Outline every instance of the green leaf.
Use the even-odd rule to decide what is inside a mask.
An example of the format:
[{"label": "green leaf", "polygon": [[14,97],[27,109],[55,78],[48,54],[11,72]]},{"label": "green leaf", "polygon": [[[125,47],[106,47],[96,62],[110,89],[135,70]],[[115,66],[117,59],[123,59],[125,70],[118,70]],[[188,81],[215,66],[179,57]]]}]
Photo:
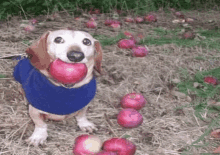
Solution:
[{"label": "green leaf", "polygon": [[130,135],[125,135],[121,138],[123,138],[127,139],[131,137]]}]

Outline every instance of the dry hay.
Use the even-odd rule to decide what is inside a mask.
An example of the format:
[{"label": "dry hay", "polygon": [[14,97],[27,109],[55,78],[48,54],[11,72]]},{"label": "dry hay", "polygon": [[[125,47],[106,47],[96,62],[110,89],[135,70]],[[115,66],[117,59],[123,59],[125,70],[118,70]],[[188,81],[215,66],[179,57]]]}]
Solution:
[{"label": "dry hay", "polygon": [[[122,137],[126,135],[130,136],[129,140],[136,144],[137,148],[137,155],[148,155],[169,154],[176,155],[181,153],[185,147],[189,145],[200,137],[204,132],[209,124],[200,120],[194,116],[194,110],[186,98],[179,98],[171,95],[169,86],[172,79],[181,79],[178,68],[187,68],[191,76],[198,70],[205,70],[210,68],[210,61],[202,61],[194,59],[198,55],[208,56],[217,54],[216,50],[206,50],[199,47],[193,47],[189,48],[183,47],[179,47],[173,44],[158,46],[153,45],[149,46],[150,52],[146,57],[142,58],[131,57],[129,50],[119,49],[116,44],[103,47],[104,51],[103,65],[106,75],[97,77],[98,84],[96,97],[90,105],[88,111],[88,118],[96,124],[99,130],[94,134],[98,136],[104,141],[112,137]],[[13,67],[16,63],[15,61],[0,59],[0,73],[8,76],[0,80],[0,92],[1,96],[0,101],[0,154],[11,154],[22,155],[26,154],[37,155],[52,155],[67,155],[72,154],[72,148],[75,138],[80,135],[86,133],[79,130],[74,119],[58,122],[48,121],[48,132],[49,136],[45,145],[38,147],[29,146],[24,142],[32,133],[34,129],[34,125],[28,114],[27,107],[27,101],[22,96],[17,88],[18,84],[12,77]],[[1,56],[5,56],[13,54],[22,54],[28,46],[21,41],[26,40],[35,40],[47,30],[52,30],[70,27],[77,29],[82,29],[82,23],[78,23],[71,18],[65,16],[57,21],[47,21],[44,26],[39,26],[35,32],[29,34],[25,33],[19,28],[20,18],[14,18],[6,24],[2,24],[0,30]],[[119,102],[121,97],[126,94],[134,91],[142,93],[149,103],[139,112],[143,115],[144,121],[140,127],[132,129],[124,129],[117,124],[116,119],[118,113],[120,109]],[[172,18],[169,14],[161,13],[157,23],[146,25],[124,24],[122,30],[130,30],[136,33],[142,32],[146,35],[149,33],[153,33],[150,29],[156,26],[163,26],[169,28],[174,28],[171,22]],[[111,37],[116,36],[119,32],[112,31],[103,25],[105,17],[104,15],[99,21],[100,27],[97,31],[85,28],[89,33],[106,35]],[[197,148],[193,147],[190,152],[196,154],[209,152],[213,150],[212,146]],[[219,62],[211,65],[212,68],[219,66]],[[187,106],[181,110],[176,110],[176,107]],[[37,19],[43,21],[44,17]],[[209,136],[206,141],[210,141]]]}]

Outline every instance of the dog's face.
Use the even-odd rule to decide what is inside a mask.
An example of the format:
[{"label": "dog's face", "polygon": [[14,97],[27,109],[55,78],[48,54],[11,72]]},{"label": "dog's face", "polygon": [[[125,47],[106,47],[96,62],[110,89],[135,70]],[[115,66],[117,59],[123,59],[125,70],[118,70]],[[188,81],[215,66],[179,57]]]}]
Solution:
[{"label": "dog's face", "polygon": [[87,33],[82,31],[62,30],[59,30],[50,33],[47,38],[47,43],[48,47],[47,49],[49,54],[54,58],[58,58],[65,62],[70,63],[75,62],[86,63],[88,62],[90,58],[94,57],[95,53],[95,45],[94,47],[96,40],[91,35]]},{"label": "dog's face", "polygon": [[101,49],[100,43],[89,34],[83,31],[63,30],[59,30],[55,31],[49,31],[43,34],[39,40],[35,43],[30,46],[26,51],[30,58],[32,65],[34,65],[37,69],[41,70],[45,70],[49,68],[50,63],[54,61],[55,59],[59,59],[67,63],[79,63],[92,64],[87,62],[91,61],[90,60],[94,61],[93,65],[95,65],[95,69],[100,73],[101,73],[102,47]]}]

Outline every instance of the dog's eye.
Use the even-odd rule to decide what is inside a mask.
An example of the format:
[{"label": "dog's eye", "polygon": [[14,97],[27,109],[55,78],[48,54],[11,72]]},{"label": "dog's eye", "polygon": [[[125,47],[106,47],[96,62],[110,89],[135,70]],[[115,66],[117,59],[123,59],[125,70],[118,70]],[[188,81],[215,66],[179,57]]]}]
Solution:
[{"label": "dog's eye", "polygon": [[91,45],[91,41],[89,39],[85,38],[83,41],[83,44],[89,46]]},{"label": "dog's eye", "polygon": [[56,37],[54,41],[56,43],[64,43],[64,39],[61,37]]}]

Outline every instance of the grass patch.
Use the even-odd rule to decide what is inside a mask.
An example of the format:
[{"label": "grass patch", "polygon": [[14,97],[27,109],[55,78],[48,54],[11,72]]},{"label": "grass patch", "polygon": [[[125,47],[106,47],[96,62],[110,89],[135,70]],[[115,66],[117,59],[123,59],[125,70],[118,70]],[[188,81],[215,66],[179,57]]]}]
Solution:
[{"label": "grass patch", "polygon": [[[188,77],[183,77],[185,78],[183,82],[180,83],[176,86],[180,89],[178,90],[180,91],[188,95],[189,95],[189,91],[192,94],[194,94],[199,97],[204,98],[212,98],[218,94],[219,94],[220,90],[220,85],[215,86],[208,84],[204,82],[204,77],[208,76],[212,76],[218,79],[220,79],[220,68],[216,68],[208,71],[204,71],[200,72],[200,71],[196,73],[194,79],[192,80],[186,78]],[[195,82],[199,83],[199,87],[196,88],[193,86]],[[185,75],[186,74],[182,75],[185,76]]]},{"label": "grass patch", "polygon": [[0,74],[0,78],[6,78],[6,75]]},{"label": "grass patch", "polygon": [[[183,153],[180,154],[182,155],[186,155],[190,154],[189,150],[190,151],[192,147],[200,148],[202,147],[206,147],[210,145],[209,143],[205,142],[205,137],[208,136],[213,128],[214,127],[218,126],[219,124],[218,122],[220,121],[220,117],[217,118],[212,120],[210,124],[206,130],[203,135],[202,135],[190,145],[186,147],[188,149],[185,149]],[[200,142],[201,142],[202,140],[203,144],[196,144]]]},{"label": "grass patch", "polygon": [[[189,93],[192,95],[196,95],[196,100],[192,103],[189,105],[194,107],[194,115],[201,120],[206,122],[210,122],[208,127],[202,135],[190,145],[185,147],[186,148],[181,155],[189,154],[192,148],[193,147],[197,148],[208,147],[210,144],[205,141],[205,137],[208,136],[213,128],[219,127],[220,117],[219,113],[220,109],[220,106],[216,105],[209,105],[208,106],[207,101],[212,98],[219,102],[220,100],[219,95],[220,89],[220,85],[215,86],[205,83],[203,79],[204,79],[205,76],[212,76],[218,78],[216,79],[220,79],[220,68],[216,68],[208,71],[201,71],[203,72],[198,71],[195,75],[193,79],[191,78],[188,79],[189,75],[188,77],[186,69],[185,72],[181,71],[182,75],[185,79],[176,86],[179,88],[179,91],[189,95]],[[214,114],[214,113],[219,116],[214,118],[212,117],[204,117],[204,114],[208,115],[210,114]],[[199,83],[199,87],[194,88],[196,87],[193,86],[195,82]]]},{"label": "grass patch", "polygon": [[126,37],[123,33],[119,33],[117,36],[109,38],[109,36],[103,35],[93,35],[94,38],[100,41],[101,45],[104,46],[110,45],[117,44],[117,42],[121,39],[126,38]]},{"label": "grass patch", "polygon": [[201,36],[203,36],[206,38],[202,40],[193,39],[195,40],[185,39],[180,38],[182,37],[178,37],[180,30],[181,29],[169,30],[165,30],[160,28],[156,28],[152,30],[157,34],[148,36],[141,41],[140,44],[151,45],[156,45],[171,44],[171,43],[175,44],[179,46],[191,47],[195,46],[199,46],[210,49],[220,49],[220,40],[219,38],[220,34],[220,30],[209,30],[203,31],[201,30],[197,33]]},{"label": "grass patch", "polygon": [[201,30],[199,33],[203,36],[207,37],[208,38],[218,38],[219,39],[220,34],[220,30],[219,29],[217,30]]}]

